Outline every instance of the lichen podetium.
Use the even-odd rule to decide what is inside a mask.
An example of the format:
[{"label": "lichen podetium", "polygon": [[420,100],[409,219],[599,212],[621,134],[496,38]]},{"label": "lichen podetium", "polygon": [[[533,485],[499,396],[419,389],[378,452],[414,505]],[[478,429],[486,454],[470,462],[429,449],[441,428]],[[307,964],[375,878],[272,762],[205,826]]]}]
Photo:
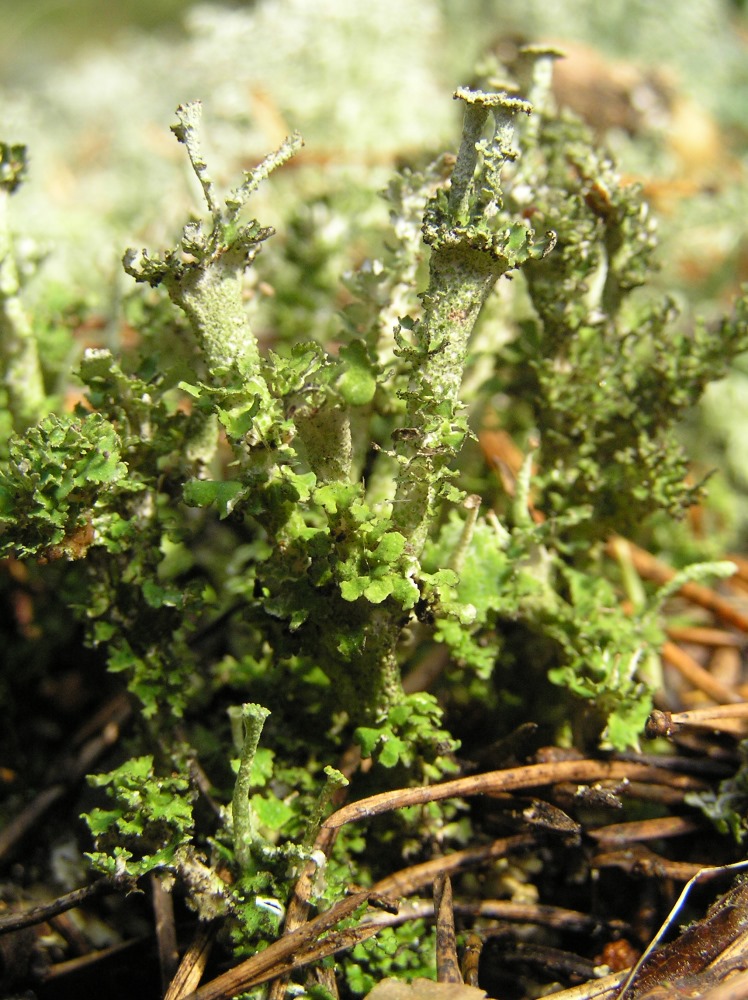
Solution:
[{"label": "lichen podetium", "polygon": [[[455,163],[448,196],[441,190],[428,206],[423,229],[425,242],[431,247],[428,288],[423,297],[424,315],[412,331],[411,346],[400,347],[411,361],[407,417],[416,434],[401,439],[400,457],[403,462],[395,496],[394,523],[409,539],[414,551],[419,553],[426,539],[439,490],[447,474],[447,466],[463,444],[466,428],[461,413],[460,391],[470,336],[484,304],[499,277],[531,259],[541,258],[553,247],[553,235],[536,244],[531,228],[519,222],[508,226],[497,218],[502,205],[501,171],[504,164],[519,155],[512,145],[514,117],[532,113],[530,103],[510,96],[459,89],[454,96],[465,103],[462,143]],[[490,137],[482,138],[489,118],[492,124]]]}]

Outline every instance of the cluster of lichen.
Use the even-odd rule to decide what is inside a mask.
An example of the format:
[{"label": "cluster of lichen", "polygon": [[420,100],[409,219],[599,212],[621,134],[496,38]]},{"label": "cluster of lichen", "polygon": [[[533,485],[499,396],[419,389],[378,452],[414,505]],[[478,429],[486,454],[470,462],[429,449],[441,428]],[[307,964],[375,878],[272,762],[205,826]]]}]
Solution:
[{"label": "cluster of lichen", "polygon": [[[199,148],[199,105],[180,107],[173,132],[186,149],[205,198],[208,218],[186,224],[177,246],[161,254],[128,250],[124,267],[141,287],[128,308],[140,314],[138,346],[118,358],[104,348],[87,350],[77,371],[87,397],[72,413],[47,413],[53,403],[11,363],[17,354],[42,378],[16,280],[5,281],[0,297],[16,354],[6,361],[7,410],[16,430],[0,469],[0,553],[43,562],[68,559],[71,609],[141,702],[144,737],[163,768],[184,768],[195,752],[220,774],[231,749],[210,742],[207,718],[219,720],[230,703],[245,700],[254,735],[240,747],[238,790],[214,830],[195,830],[189,804],[153,823],[158,801],[186,790],[155,775],[150,756],[131,762],[140,792],[123,771],[119,806],[88,821],[102,842],[94,861],[105,871],[175,870],[203,913],[214,912],[216,887],[194,845],[236,865],[240,878],[223,900],[249,935],[268,928],[246,918],[248,900],[284,897],[316,823],[321,772],[352,740],[378,761],[381,783],[433,781],[454,767],[455,741],[443,722],[469,696],[489,708],[496,733],[518,717],[565,728],[567,737],[621,747],[635,745],[650,707],[652,656],[660,639],[656,603],[626,616],[612,582],[600,576],[600,545],[612,531],[631,531],[653,511],[678,515],[694,498],[673,424],[748,343],[745,300],[716,333],[676,334],[666,325],[672,308],[631,294],[646,281],[656,241],[639,191],[624,184],[580,124],[548,106],[550,51],[524,54],[528,101],[489,88],[456,92],[464,107],[463,140],[456,157],[398,176],[387,191],[393,222],[387,252],[346,279],[349,301],[334,350],[311,330],[291,331],[270,351],[261,351],[243,297],[244,274],[273,232],[245,216],[246,204],[264,178],[295,153],[301,140],[292,137],[222,199]],[[493,469],[464,443],[488,419],[500,419],[522,444],[537,438],[509,501],[487,510],[497,491]],[[449,656],[439,695],[403,693],[402,675],[424,655],[441,647]],[[552,714],[524,697],[529,674],[566,692]],[[18,182],[22,151],[4,146],[5,199]],[[339,877],[361,845],[353,834],[338,844]],[[414,818],[399,831],[405,839],[428,835]],[[255,754],[259,728],[268,708],[265,756]],[[447,806],[427,818],[444,826],[455,817]],[[10,239],[4,239],[4,266],[13,261]]]}]

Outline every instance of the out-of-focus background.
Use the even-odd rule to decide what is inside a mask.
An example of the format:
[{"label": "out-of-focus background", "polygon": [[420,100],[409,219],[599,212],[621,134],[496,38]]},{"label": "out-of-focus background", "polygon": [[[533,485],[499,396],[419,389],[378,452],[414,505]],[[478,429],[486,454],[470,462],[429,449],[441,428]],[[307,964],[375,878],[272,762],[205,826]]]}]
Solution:
[{"label": "out-of-focus background", "polygon": [[38,227],[55,237],[67,208],[133,232],[153,216],[154,205],[166,216],[185,172],[184,158],[168,131],[176,104],[196,98],[203,100],[214,158],[232,178],[236,159],[253,160],[269,151],[291,129],[300,129],[307,143],[307,164],[328,168],[362,166],[385,178],[393,159],[454,144],[457,133],[451,91],[469,79],[485,52],[506,50],[521,40],[560,42],[569,52],[558,73],[559,97],[586,116],[628,170],[649,172],[667,211],[686,192],[699,197],[701,184],[724,185],[734,178],[735,158],[745,140],[748,99],[747,27],[742,4],[729,0],[684,0],[675,7],[666,0],[560,0],[552,5],[536,0],[375,0],[363,4],[342,0],[260,0],[235,5],[171,1],[103,3],[92,0],[32,0],[24,5],[2,0],[0,9],[0,130],[6,140],[28,142],[34,164],[27,191],[30,202],[47,199]]}]

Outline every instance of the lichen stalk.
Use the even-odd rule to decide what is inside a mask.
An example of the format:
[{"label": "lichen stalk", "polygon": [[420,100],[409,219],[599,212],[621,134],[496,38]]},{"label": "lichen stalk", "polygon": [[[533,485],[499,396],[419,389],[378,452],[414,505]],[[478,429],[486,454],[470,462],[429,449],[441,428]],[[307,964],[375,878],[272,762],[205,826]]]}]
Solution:
[{"label": "lichen stalk", "polygon": [[[519,155],[512,145],[514,119],[518,113],[530,113],[531,107],[526,101],[508,96],[461,89],[454,95],[466,104],[462,138],[448,197],[436,195],[427,208],[423,227],[424,241],[432,247],[428,289],[423,297],[424,316],[414,329],[415,346],[401,350],[412,362],[407,409],[408,426],[399,436],[396,449],[402,466],[396,492],[393,518],[396,528],[408,538],[414,555],[419,553],[427,537],[430,520],[450,462],[460,449],[467,431],[461,412],[460,392],[470,337],[483,305],[499,277],[531,257],[541,256],[547,249],[534,246],[532,231],[521,225],[500,227],[502,166]],[[489,116],[493,116],[493,134],[487,138],[481,138]]]},{"label": "lichen stalk", "polygon": [[37,346],[30,320],[20,298],[21,281],[13,250],[13,243],[8,220],[8,208],[10,196],[20,185],[26,166],[25,147],[0,143],[0,365],[15,429],[20,431],[35,423],[44,414],[46,397]]},{"label": "lichen stalk", "polygon": [[350,417],[346,411],[324,404],[318,408],[300,409],[294,417],[297,432],[306,452],[307,459],[319,482],[348,481],[350,477],[353,455]]},{"label": "lichen stalk", "polygon": [[[463,121],[463,129],[461,143],[451,180],[449,200],[450,213],[457,220],[467,213],[475,172],[478,162],[478,154],[477,147],[488,119],[488,109],[482,104],[466,103]],[[454,97],[461,96],[468,91],[458,91]]]},{"label": "lichen stalk", "polygon": [[[540,115],[550,113],[552,108],[553,100],[552,90],[554,67],[556,61],[564,57],[564,51],[554,46],[534,45],[529,45],[522,48],[519,53],[519,68],[524,91],[526,91],[531,102]],[[539,116],[530,120],[538,123]]]},{"label": "lichen stalk", "polygon": [[248,375],[255,375],[259,373],[260,357],[257,341],[251,329],[242,297],[243,274],[246,266],[244,261],[234,263],[226,259],[210,268],[201,267],[186,271],[167,286],[173,299],[182,309],[190,322],[204,353],[209,370],[215,372],[236,367]]},{"label": "lichen stalk", "polygon": [[240,708],[234,707],[228,710],[233,723],[240,718],[242,726],[242,745],[232,801],[232,815],[235,857],[242,871],[245,872],[250,869],[253,863],[252,849],[256,836],[254,816],[249,797],[252,786],[251,771],[264,723],[271,711],[255,703],[245,703]]},{"label": "lichen stalk", "polygon": [[237,374],[246,379],[255,379],[262,404],[270,405],[270,394],[262,378],[259,347],[251,328],[242,297],[242,276],[274,229],[261,226],[255,219],[243,225],[239,216],[249,197],[269,174],[292,157],[302,144],[301,136],[294,134],[252,171],[247,172],[243,183],[220,203],[202,153],[199,128],[201,115],[201,102],[192,102],[177,109],[177,122],[171,127],[178,141],[186,146],[192,168],[200,183],[211,218],[209,229],[205,232],[201,223],[191,223],[185,226],[180,243],[161,258],[129,249],[124,258],[125,270],[138,281],[146,281],[154,286],[163,283],[172,299],[185,313],[202,350],[214,384],[223,385]]},{"label": "lichen stalk", "polygon": [[409,459],[397,487],[393,519],[396,528],[409,538],[414,551],[420,551],[427,535],[429,518],[440,484],[440,475],[462,444],[467,430],[455,423],[461,408],[459,394],[470,335],[484,302],[502,271],[501,265],[486,252],[449,247],[433,252],[430,266],[430,291],[424,299],[426,311],[418,332],[422,352],[420,365],[413,373],[409,394],[408,421],[416,434],[405,442],[401,452],[415,444],[418,450]]}]

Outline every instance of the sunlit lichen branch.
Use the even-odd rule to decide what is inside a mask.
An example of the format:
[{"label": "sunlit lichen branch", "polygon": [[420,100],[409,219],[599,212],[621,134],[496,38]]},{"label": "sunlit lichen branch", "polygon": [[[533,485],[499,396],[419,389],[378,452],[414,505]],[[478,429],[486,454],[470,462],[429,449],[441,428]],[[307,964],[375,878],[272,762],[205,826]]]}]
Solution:
[{"label": "sunlit lichen branch", "polygon": [[186,314],[205,356],[209,370],[216,384],[223,384],[232,372],[257,380],[256,390],[261,397],[269,395],[260,375],[260,359],[257,341],[251,329],[242,297],[243,274],[261,248],[261,244],[273,234],[272,227],[261,227],[255,219],[241,226],[239,215],[247,200],[262,180],[291,157],[303,145],[300,136],[294,135],[245,177],[244,183],[227,197],[223,207],[219,204],[199,143],[200,102],[194,102],[180,107],[177,112],[178,121],[172,128],[178,140],[186,146],[192,167],[200,182],[211,217],[211,229],[206,234],[200,221],[185,225],[180,243],[162,256],[151,256],[145,251],[128,250],[124,258],[125,270],[137,280],[156,285],[163,283],[172,299]]},{"label": "sunlit lichen branch", "polygon": [[[466,433],[459,396],[470,334],[484,304],[498,277],[528,260],[543,257],[553,245],[552,236],[537,243],[529,226],[502,217],[501,170],[505,163],[518,155],[512,144],[514,120],[518,113],[530,114],[531,106],[522,99],[461,89],[454,95],[466,104],[461,144],[448,197],[441,190],[427,207],[423,228],[424,241],[431,246],[429,286],[423,297],[424,317],[412,327],[412,345],[400,333],[400,351],[411,363],[411,379],[407,394],[407,427],[398,437],[398,452],[402,465],[395,501],[394,522],[418,553],[425,539],[434,503],[446,476],[448,463],[460,449]],[[494,122],[488,139],[480,138],[490,117]]]}]

